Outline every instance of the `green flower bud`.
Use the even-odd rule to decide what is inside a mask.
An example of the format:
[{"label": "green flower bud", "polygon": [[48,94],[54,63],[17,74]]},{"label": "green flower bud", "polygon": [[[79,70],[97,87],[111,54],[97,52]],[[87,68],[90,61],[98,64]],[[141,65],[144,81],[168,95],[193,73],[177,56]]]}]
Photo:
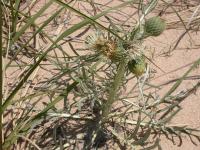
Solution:
[{"label": "green flower bud", "polygon": [[145,32],[146,36],[158,36],[165,30],[166,24],[164,20],[159,17],[153,17],[151,18],[147,20],[146,19],[145,26]]},{"label": "green flower bud", "polygon": [[131,72],[137,76],[137,77],[142,75],[142,73],[143,75],[146,69],[146,65],[147,65],[145,61],[145,58],[142,56],[137,56],[136,58],[129,61],[128,64],[128,68]]}]

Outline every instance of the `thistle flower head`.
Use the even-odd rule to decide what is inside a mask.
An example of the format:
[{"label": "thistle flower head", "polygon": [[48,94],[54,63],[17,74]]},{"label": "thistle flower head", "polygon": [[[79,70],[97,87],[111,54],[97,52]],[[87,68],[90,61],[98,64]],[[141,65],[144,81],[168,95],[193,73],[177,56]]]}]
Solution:
[{"label": "thistle flower head", "polygon": [[117,41],[111,38],[106,37],[105,34],[97,32],[93,35],[87,37],[86,42],[88,48],[97,52],[97,53],[101,53],[112,61],[117,62],[115,61],[120,61],[124,58],[125,54],[124,50],[120,47]]},{"label": "thistle flower head", "polygon": [[92,50],[99,51],[100,51],[103,46],[104,46],[107,41],[107,39],[104,35],[104,34],[100,32],[96,32],[95,34],[91,35],[90,35],[86,38],[86,42],[87,48]]}]

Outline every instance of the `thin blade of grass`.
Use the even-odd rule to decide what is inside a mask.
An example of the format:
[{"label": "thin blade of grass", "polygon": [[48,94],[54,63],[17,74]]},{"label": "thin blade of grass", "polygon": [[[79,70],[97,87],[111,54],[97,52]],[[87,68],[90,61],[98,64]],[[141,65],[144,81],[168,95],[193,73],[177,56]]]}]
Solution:
[{"label": "thin blade of grass", "polygon": [[[121,40],[123,40],[121,37],[108,28],[104,26],[96,21],[94,21],[96,20],[92,18],[94,17],[89,17],[81,12],[75,9],[67,4],[62,2],[63,1],[57,0],[52,0],[59,4],[68,9],[78,14],[86,19],[90,20],[92,23],[96,24],[104,29],[110,33],[111,33],[117,37]],[[133,2],[135,0],[132,0],[125,2],[118,7],[121,7],[126,6],[128,4]]]},{"label": "thin blade of grass", "polygon": [[51,4],[52,6],[53,1],[50,1],[42,7],[34,16],[33,14],[33,18],[32,16],[28,21],[16,34],[13,38],[12,41],[13,42],[17,41],[22,34],[31,26],[29,25],[32,25],[36,19],[40,17],[43,12],[48,8],[50,7]]},{"label": "thin blade of grass", "polygon": [[[22,49],[26,47],[33,38],[45,28],[43,27],[46,27],[59,13],[64,9],[62,8],[60,9],[56,12],[43,23],[37,30],[38,31],[35,31],[31,37],[30,36],[29,40],[27,40],[25,44],[22,45],[20,49],[19,49],[15,52],[15,56],[13,57],[17,56],[17,55]],[[5,69],[7,69],[10,65],[12,62],[12,60],[10,60],[6,65]]]},{"label": "thin blade of grass", "polygon": [[178,80],[177,81],[173,86],[161,99],[159,103],[161,103],[165,101],[166,97],[167,97],[173,93],[180,85],[185,78],[187,77],[190,72],[200,64],[200,58],[198,59],[197,59],[189,69],[187,72],[185,72],[183,76]]},{"label": "thin blade of grass", "polygon": [[15,1],[14,10],[16,10],[15,14],[14,15],[12,26],[12,32],[14,33],[13,35],[13,37],[16,32],[17,25],[18,15],[19,10],[17,9],[19,9],[20,1],[21,0],[17,0]]},{"label": "thin blade of grass", "polygon": [[[0,149],[2,150],[3,148],[2,149],[3,137],[2,131],[3,127],[2,122],[3,118],[2,120],[3,114],[2,108],[3,96],[3,75],[4,74],[0,73]],[[1,3],[0,4],[0,68],[2,72],[3,70],[3,64],[2,60],[3,48],[2,42],[3,40],[2,36],[3,32],[2,25],[3,27],[3,18],[2,7],[3,7]]]},{"label": "thin blade of grass", "polygon": [[36,121],[46,114],[48,110],[49,110],[53,107],[56,105],[54,104],[56,104],[65,97],[67,97],[67,95],[68,95],[70,91],[74,89],[78,83],[79,82],[73,82],[72,84],[67,87],[67,89],[63,92],[64,93],[60,95],[47,105],[47,107],[46,107],[40,112],[31,118],[24,128],[23,130],[26,131],[32,126],[33,123],[34,125],[35,121]]}]

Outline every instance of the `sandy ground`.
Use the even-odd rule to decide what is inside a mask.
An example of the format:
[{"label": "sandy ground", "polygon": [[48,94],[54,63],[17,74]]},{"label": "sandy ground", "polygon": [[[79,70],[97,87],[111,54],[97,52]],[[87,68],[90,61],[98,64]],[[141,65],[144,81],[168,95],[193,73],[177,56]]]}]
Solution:
[{"label": "sandy ground", "polygon": [[[151,84],[156,85],[160,85],[169,81],[179,78],[188,70],[192,63],[200,57],[200,48],[198,47],[200,44],[200,33],[190,33],[193,41],[191,46],[191,39],[188,34],[183,38],[178,46],[175,50],[170,53],[170,56],[165,56],[164,52],[165,53],[169,51],[170,45],[179,38],[179,37],[183,32],[183,30],[169,30],[165,31],[163,35],[157,38],[150,38],[146,43],[151,49],[155,49],[155,57],[153,61],[167,73],[162,72],[157,68],[151,64],[151,68],[156,70],[155,76],[150,81]],[[171,121],[171,124],[186,124],[190,126],[195,128],[200,127],[200,90],[197,90],[196,92],[184,100],[181,105],[183,109],[179,112],[177,116]],[[167,140],[162,136],[161,145],[163,150],[200,150],[200,143],[196,141],[197,145],[192,144],[188,138],[185,138],[181,147],[178,147],[177,144],[173,144],[171,141]],[[177,93],[193,87],[200,79],[198,78],[194,80],[188,79],[178,88]],[[200,75],[200,68],[198,67],[188,76],[196,76]],[[174,83],[169,84],[162,89],[159,94],[163,95]],[[125,13],[131,13],[133,8],[128,8]],[[43,2],[39,1],[36,7],[39,8]],[[109,6],[117,5],[118,1],[109,4]],[[72,24],[79,21],[79,20],[71,18],[75,21]],[[51,13],[50,9],[47,13]],[[43,75],[48,76],[44,72]],[[116,17],[118,17],[115,13]],[[62,30],[64,30],[64,26]],[[104,3],[104,1],[101,2]],[[61,22],[62,25],[62,19]]]},{"label": "sandy ground", "polygon": [[[172,51],[172,56],[166,58],[162,58],[156,59],[157,64],[167,72],[167,74],[163,75],[161,74],[163,73],[156,73],[155,79],[153,79],[152,83],[157,83],[155,84],[159,85],[164,82],[178,78],[182,76],[188,69],[191,63],[198,59],[200,55],[200,49],[193,49],[187,50],[187,47],[191,47],[187,44],[189,38],[184,38],[184,40],[180,43],[179,48],[173,52]],[[185,124],[196,128],[200,127],[200,101],[199,99],[200,93],[198,89],[193,95],[187,98],[183,101],[181,105],[183,109],[178,113],[176,117],[172,119],[171,123],[174,124]],[[183,146],[179,147],[171,142],[163,138],[164,139],[160,142],[164,150],[196,150],[200,149],[200,144],[195,140],[197,144],[197,146],[196,146],[190,142],[188,138],[183,141]],[[180,92],[182,90],[189,89],[189,88],[194,86],[199,80],[199,79],[195,80],[190,80],[184,81],[184,82],[176,92]],[[164,38],[168,40],[164,42],[169,42],[170,39],[176,39],[180,34],[177,33],[177,31],[172,31],[167,33],[166,33],[160,37],[161,42]],[[198,68],[192,72],[189,76],[198,75],[200,74],[200,69]],[[196,42],[198,42],[198,40],[197,40],[200,35],[196,35],[192,37],[196,37]],[[160,47],[156,47],[156,49],[160,49]],[[165,87],[163,91],[164,92],[166,92]],[[186,50],[181,48],[186,47]],[[168,87],[170,87],[174,84],[170,84],[170,86]]]}]

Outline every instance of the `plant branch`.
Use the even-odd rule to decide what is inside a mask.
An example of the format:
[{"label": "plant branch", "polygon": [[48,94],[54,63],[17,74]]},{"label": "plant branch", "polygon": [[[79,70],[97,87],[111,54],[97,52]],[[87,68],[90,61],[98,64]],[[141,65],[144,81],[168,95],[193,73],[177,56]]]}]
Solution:
[{"label": "plant branch", "polygon": [[0,76],[0,150],[2,150],[3,137],[2,130],[3,129],[2,126],[2,122],[3,118],[2,120],[3,115],[2,106],[3,100],[2,102],[3,98],[3,92],[2,94],[3,90],[2,92],[3,88],[3,81],[2,70],[3,72],[2,68],[3,70],[2,61],[2,49],[3,51],[2,46],[3,48],[2,41],[2,29],[3,23],[3,19],[2,15],[3,17],[2,8],[2,4],[0,4],[0,67],[1,71]]},{"label": "plant branch", "polygon": [[122,83],[123,79],[126,69],[126,62],[124,61],[122,61],[119,65],[117,72],[117,74],[115,75],[113,83],[111,87],[110,86],[109,96],[107,102],[103,105],[102,114],[102,120],[103,118],[102,122],[106,121],[107,118],[111,109],[113,103],[116,101],[117,97],[116,95],[121,83]]}]

